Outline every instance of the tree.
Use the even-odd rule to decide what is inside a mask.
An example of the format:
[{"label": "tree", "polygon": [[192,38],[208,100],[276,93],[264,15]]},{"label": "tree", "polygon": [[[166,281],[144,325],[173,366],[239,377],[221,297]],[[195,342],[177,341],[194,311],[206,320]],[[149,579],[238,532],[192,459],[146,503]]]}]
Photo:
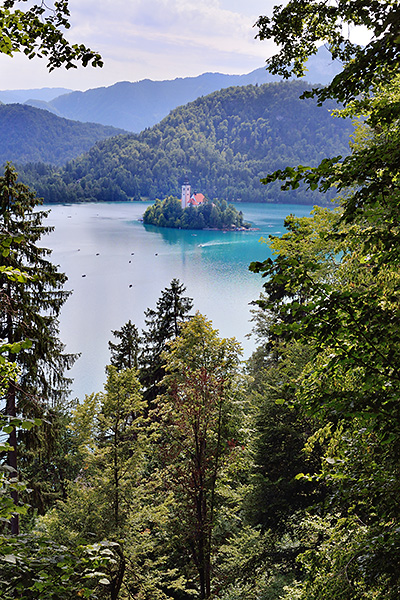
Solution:
[{"label": "tree", "polygon": [[[309,416],[296,397],[297,384],[310,358],[309,348],[298,343],[276,344],[265,358],[261,369],[258,361],[249,360],[249,373],[251,377],[249,391],[253,408],[252,423],[253,435],[251,441],[253,453],[253,461],[251,477],[251,490],[246,501],[247,513],[251,523],[273,533],[278,548],[283,536],[294,538],[292,518],[294,514],[300,515],[323,498],[325,486],[313,479],[298,479],[297,475],[303,471],[315,476],[321,469],[318,447],[313,452],[305,453],[303,448],[311,434],[319,428],[319,422]],[[294,559],[299,552],[299,547],[295,544],[290,548],[286,547],[281,553],[283,562],[286,561],[293,569]],[[277,548],[276,557],[280,554]]]},{"label": "tree", "polygon": [[[62,289],[66,278],[47,258],[51,251],[37,246],[38,240],[51,229],[41,224],[48,213],[36,209],[41,202],[27,187],[17,181],[17,174],[11,166],[6,165],[4,175],[0,180],[0,224],[2,237],[6,246],[0,258],[0,264],[3,269],[0,273],[0,300],[2,311],[0,322],[0,337],[9,345],[9,361],[14,360],[19,367],[18,381],[9,378],[3,397],[5,401],[5,413],[12,418],[20,414],[25,417],[40,416],[46,413],[46,406],[57,407],[66,393],[69,380],[64,377],[64,370],[72,365],[75,357],[64,353],[64,348],[58,337],[58,315],[69,294]],[[15,428],[10,434],[9,444],[15,449],[9,452],[8,462],[17,474],[17,439]],[[13,343],[30,340],[18,353],[13,360]],[[23,277],[10,278],[7,273],[11,270],[23,272]],[[18,528],[17,517],[13,522],[13,527]]]},{"label": "tree", "polygon": [[[309,413],[321,420],[321,428],[306,442],[309,448],[321,443],[324,453],[320,478],[331,486],[328,506],[332,514],[304,523],[303,538],[311,547],[300,557],[307,574],[301,585],[288,587],[287,597],[310,598],[354,598],[397,598],[400,585],[396,567],[400,546],[397,532],[400,516],[396,499],[398,485],[399,393],[398,354],[399,334],[398,322],[399,166],[399,88],[398,65],[400,42],[398,35],[399,6],[397,2],[377,3],[340,2],[335,5],[316,2],[292,1],[285,8],[277,7],[271,19],[263,17],[259,20],[260,37],[272,37],[283,44],[282,52],[272,60],[272,70],[288,75],[291,68],[299,75],[306,57],[313,53],[318,40],[327,41],[333,57],[344,60],[344,70],[324,89],[313,91],[320,102],[333,97],[347,105],[338,115],[359,118],[350,156],[324,159],[317,168],[287,167],[268,176],[263,182],[282,180],[282,189],[296,189],[302,181],[310,188],[325,192],[333,186],[342,194],[340,213],[331,227],[316,228],[316,222],[305,236],[305,228],[290,221],[290,244],[273,240],[277,258],[252,267],[267,277],[265,308],[274,312],[275,322],[270,333],[274,339],[305,343],[311,351],[311,361],[306,365],[298,382],[298,399]],[[344,24],[367,25],[371,32],[371,41],[363,48],[344,39]],[[336,261],[314,251],[318,237],[331,245]],[[312,251],[295,255],[291,250],[305,247]],[[316,543],[312,541],[316,531],[326,532]]]},{"label": "tree", "polygon": [[213,533],[218,505],[217,485],[225,463],[231,458],[237,444],[237,424],[234,411],[239,412],[235,399],[240,351],[238,343],[233,339],[221,339],[204,316],[197,313],[192,319],[182,326],[179,336],[170,342],[164,356],[166,367],[164,382],[168,392],[158,401],[158,407],[155,411],[156,428],[159,436],[158,451],[162,476],[176,497],[174,528],[179,531],[183,546],[190,553],[198,574],[200,599],[206,599],[211,597],[211,563],[213,551]]},{"label": "tree", "polygon": [[[264,182],[284,180],[283,189],[296,188],[301,182],[325,192],[334,185],[343,196],[341,202],[342,214],[331,231],[320,232],[344,255],[338,272],[339,280],[318,279],[318,271],[324,262],[322,257],[309,262],[279,253],[276,260],[255,268],[271,276],[268,294],[274,303],[277,299],[277,285],[279,281],[280,314],[302,322],[309,336],[315,340],[317,347],[334,349],[334,354],[325,367],[332,373],[342,369],[343,376],[358,367],[363,383],[360,392],[360,409],[369,417],[376,412],[376,387],[379,380],[388,378],[396,387],[398,378],[396,353],[398,334],[394,313],[397,295],[396,287],[399,239],[399,101],[398,54],[400,46],[396,27],[399,11],[398,2],[376,3],[341,2],[336,7],[327,4],[292,1],[284,8],[277,8],[272,19],[264,18],[259,19],[260,36],[278,39],[284,30],[287,42],[281,55],[275,58],[273,65],[287,70],[289,61],[295,57],[301,62],[313,49],[317,39],[326,39],[331,45],[332,54],[340,56],[346,61],[343,71],[319,97],[321,101],[328,95],[347,102],[347,107],[340,115],[354,115],[361,119],[350,157],[326,159],[315,169],[301,166],[277,171],[266,178]],[[344,40],[342,28],[344,22],[349,24],[366,25],[372,32],[372,40],[364,49]],[[394,396],[384,401],[396,410],[397,405]],[[284,296],[293,291],[292,301],[285,305]],[[306,303],[298,292],[307,289]],[[346,401],[339,411],[345,411]]]},{"label": "tree", "polygon": [[68,0],[57,1],[49,6],[44,3],[35,4],[24,10],[18,8],[24,0],[5,0],[0,10],[0,29],[1,33],[0,52],[12,57],[16,52],[23,52],[30,59],[37,57],[47,59],[47,67],[50,71],[63,65],[68,69],[77,67],[76,63],[80,63],[84,66],[90,64],[95,67],[103,65],[100,55],[81,44],[70,44],[64,35],[63,29],[68,29],[70,25],[68,20],[70,15],[68,5]]},{"label": "tree", "polygon": [[156,308],[145,310],[145,323],[147,328],[142,332],[143,346],[139,359],[140,369],[140,380],[144,388],[144,396],[147,402],[152,402],[161,391],[158,385],[164,377],[162,354],[166,348],[167,342],[179,335],[181,326],[188,318],[194,302],[188,297],[182,296],[186,288],[176,279],[172,279],[169,288],[165,288],[156,304]]},{"label": "tree", "polygon": [[[400,519],[395,489],[398,485],[398,461],[399,377],[397,368],[399,339],[398,314],[398,269],[397,168],[392,161],[399,128],[394,121],[387,123],[380,117],[378,131],[362,126],[354,145],[352,157],[335,171],[335,181],[350,183],[352,175],[357,187],[343,199],[343,209],[324,223],[317,219],[318,213],[310,220],[288,219],[289,233],[271,242],[277,258],[251,267],[268,277],[265,284],[266,298],[260,304],[276,316],[269,335],[276,341],[304,343],[311,352],[310,361],[306,364],[298,381],[297,396],[305,410],[322,421],[320,431],[309,439],[307,445],[312,448],[318,442],[324,449],[321,477],[333,490],[330,500],[331,506],[341,517],[336,528],[327,522],[328,538],[302,558],[311,573],[305,584],[303,598],[319,597],[321,586],[326,586],[326,598],[336,597],[338,586],[333,584],[341,574],[344,555],[352,568],[347,571],[348,586],[343,598],[354,598],[358,588],[361,595],[379,590],[380,597],[394,598],[398,595],[399,583],[394,564],[398,560],[399,546],[397,535],[392,528]],[[382,100],[390,94],[386,91],[370,102],[374,120],[382,109]],[[348,550],[335,553],[335,560],[328,565],[325,554],[339,543]],[[334,178],[333,169],[328,167],[326,177]],[[356,516],[366,527],[356,527]],[[385,167],[378,167],[386,155]],[[390,92],[397,89],[394,81]],[[372,173],[372,158],[376,170]]]},{"label": "tree", "polygon": [[[398,23],[400,16],[400,8],[397,0],[390,0],[385,2],[344,0],[334,3],[327,3],[322,0],[291,0],[284,6],[275,6],[272,17],[262,16],[257,20],[258,36],[261,40],[273,39],[280,48],[279,53],[268,60],[268,69],[273,73],[288,78],[293,74],[299,78],[306,72],[305,63],[309,56],[316,53],[321,42],[326,44],[334,60],[341,60],[344,64],[343,70],[324,88],[316,89],[313,93],[321,102],[328,98],[335,98],[341,102],[346,103],[354,99],[360,94],[369,94],[377,81],[386,85],[398,71],[400,52],[400,39],[398,33]],[[363,25],[370,33],[370,41],[364,46],[352,43],[347,34],[350,28]]]},{"label": "tree", "polygon": [[138,369],[138,357],[140,349],[140,336],[137,328],[130,320],[122,326],[121,330],[113,330],[111,333],[121,342],[117,343],[109,342],[108,344],[111,351],[111,365],[115,366],[120,371],[126,369]]},{"label": "tree", "polygon": [[[44,258],[49,251],[35,247],[35,243],[47,229],[41,225],[45,213],[39,211],[35,214],[34,209],[39,202],[36,196],[18,182],[15,171],[7,164],[4,176],[0,180],[1,219],[0,223],[2,243],[6,245],[0,266],[2,315],[0,336],[8,342],[11,356],[14,344],[29,336],[36,340],[32,349],[19,354],[18,361],[22,368],[21,378],[18,385],[19,392],[24,387],[26,406],[19,406],[24,414],[31,412],[33,402],[26,402],[30,393],[41,394],[46,401],[52,396],[57,388],[64,387],[67,382],[62,373],[64,368],[72,364],[73,357],[62,354],[63,348],[57,337],[57,316],[66,296],[61,287],[66,277],[60,273]],[[80,62],[84,65],[102,66],[101,56],[82,45],[69,44],[61,30],[69,28],[68,0],[56,2],[52,9],[43,3],[33,5],[25,11],[15,8],[20,0],[6,0],[0,10],[0,27],[1,33],[0,52],[10,56],[22,50],[30,59],[36,56],[47,58],[49,71],[64,64],[68,68],[76,67],[75,62]],[[10,379],[7,385],[5,414],[15,418],[17,410],[16,403],[17,387],[14,380]],[[9,446],[14,449],[9,452],[8,461],[13,470],[13,476],[17,475],[17,442],[15,429],[10,433]],[[16,272],[21,268],[28,273],[29,285],[23,280],[25,276],[7,279],[7,270]],[[12,521],[12,532],[18,533],[18,515]],[[46,363],[51,375],[52,382],[47,379]],[[15,492],[13,502],[19,501]]]},{"label": "tree", "polygon": [[[68,533],[59,535],[59,541],[68,545],[87,544],[93,536],[98,543],[106,538],[117,543],[128,536],[130,512],[138,510],[136,494],[142,471],[145,467],[144,455],[145,437],[142,432],[143,426],[144,403],[140,393],[140,386],[135,369],[127,369],[119,371],[112,365],[107,367],[107,379],[104,393],[88,395],[73,411],[71,427],[81,468],[75,480],[69,483],[68,496],[64,501],[59,503],[57,509],[50,518],[50,525],[55,521],[55,528]],[[118,569],[114,573],[110,594],[112,600],[117,598],[124,580],[127,557],[122,546],[116,550],[119,557]],[[51,532],[51,537],[57,540],[57,535]]]},{"label": "tree", "polygon": [[108,366],[104,393],[89,395],[73,409],[70,427],[74,442],[76,456],[81,467],[78,475],[68,483],[68,495],[40,520],[40,529],[57,544],[73,548],[106,538],[120,544],[115,550],[118,560],[110,578],[109,598],[114,599],[128,595],[145,599],[174,600],[186,587],[185,577],[171,559],[174,549],[174,538],[168,530],[169,515],[172,499],[160,492],[160,482],[154,472],[154,449],[151,443],[152,433],[149,428],[136,371],[132,369],[119,370],[114,366]]}]

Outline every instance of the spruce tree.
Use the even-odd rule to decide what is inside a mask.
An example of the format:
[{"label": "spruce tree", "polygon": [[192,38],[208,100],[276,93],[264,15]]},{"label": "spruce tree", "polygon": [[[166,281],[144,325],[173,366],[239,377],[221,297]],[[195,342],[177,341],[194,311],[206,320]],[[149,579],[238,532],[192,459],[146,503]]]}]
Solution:
[{"label": "spruce tree", "polygon": [[[33,417],[46,415],[47,409],[51,409],[53,416],[67,393],[70,380],[64,376],[64,371],[73,364],[75,357],[64,353],[64,347],[59,338],[58,318],[61,308],[70,293],[62,290],[67,277],[47,259],[52,251],[37,245],[42,236],[50,232],[52,228],[42,224],[48,213],[37,208],[41,202],[28,187],[17,181],[17,172],[8,163],[0,180],[0,230],[4,248],[0,260],[0,267],[22,271],[25,277],[9,278],[4,270],[0,269],[0,337],[6,344],[14,344],[23,340],[29,340],[29,347],[20,350],[17,355],[10,354],[9,359],[17,363],[19,370],[18,381],[10,379],[5,387],[3,398],[6,414],[12,417],[18,415]],[[10,435],[9,443],[15,449],[9,452],[8,462],[17,474],[17,438],[15,430]],[[12,526],[13,532],[18,532],[18,523],[15,518]]]},{"label": "spruce tree", "polygon": [[181,324],[188,320],[193,304],[193,300],[183,295],[186,289],[184,285],[177,279],[173,279],[169,288],[165,288],[156,304],[156,308],[145,310],[145,323],[147,328],[142,332],[143,348],[139,358],[140,370],[140,380],[144,389],[144,398],[151,403],[161,391],[159,385],[165,373],[161,356],[167,346],[167,342],[175,338],[179,335]]},{"label": "spruce tree", "polygon": [[130,320],[122,326],[121,330],[111,330],[112,335],[121,341],[118,343],[110,342],[108,343],[111,353],[111,365],[115,366],[118,371],[134,368],[134,369],[138,369],[138,358],[141,341],[137,327]]}]

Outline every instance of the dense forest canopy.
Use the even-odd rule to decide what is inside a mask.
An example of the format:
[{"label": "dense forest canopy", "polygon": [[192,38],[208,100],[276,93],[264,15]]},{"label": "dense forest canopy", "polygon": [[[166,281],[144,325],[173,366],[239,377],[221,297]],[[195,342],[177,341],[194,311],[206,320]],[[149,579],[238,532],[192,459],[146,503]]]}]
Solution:
[{"label": "dense forest canopy", "polygon": [[220,201],[218,200],[210,201],[206,199],[198,206],[190,205],[186,208],[182,208],[180,200],[171,196],[162,201],[158,200],[152,205],[147,208],[143,216],[143,223],[163,227],[167,227],[183,229],[213,229],[234,230],[250,228],[250,224],[244,222],[242,212],[237,210],[233,205],[228,205],[225,200]]},{"label": "dense forest canopy", "polygon": [[206,96],[173,111],[160,124],[137,135],[124,135],[97,143],[86,155],[68,163],[66,167],[56,172],[41,165],[29,165],[20,170],[25,181],[34,187],[47,202],[151,200],[179,195],[183,178],[187,175],[210,199],[217,198],[232,201],[274,202],[279,201],[309,203],[323,201],[323,197],[303,190],[283,195],[278,185],[266,187],[260,185],[260,177],[289,163],[298,163],[314,166],[326,155],[346,155],[348,151],[348,137],[352,129],[351,121],[344,119],[332,119],[330,114],[336,103],[319,108],[314,100],[303,101],[298,98],[304,90],[304,83],[291,82],[230,88]]},{"label": "dense forest canopy", "polygon": [[124,132],[115,128],[94,123],[82,123],[61,118],[47,111],[21,104],[0,105],[0,137],[1,141],[0,154],[0,163],[7,161],[15,163],[41,162],[60,166],[90,149],[97,141],[117,135]]},{"label": "dense forest canopy", "polygon": [[[326,192],[334,185],[340,194],[340,208],[334,212],[315,210],[312,218],[298,219],[289,216],[286,223],[288,231],[282,238],[270,240],[276,258],[253,264],[250,268],[265,275],[264,294],[259,301],[267,334],[265,361],[273,360],[297,376],[291,379],[294,400],[319,426],[303,446],[306,452],[322,449],[319,482],[326,486],[327,497],[297,521],[297,538],[303,546],[296,560],[301,570],[280,599],[321,600],[378,598],[387,600],[399,598],[400,514],[397,490],[399,486],[399,374],[398,369],[399,335],[399,209],[400,41],[398,33],[400,7],[398,2],[344,2],[333,3],[292,0],[285,6],[275,7],[273,17],[260,17],[258,24],[260,38],[273,38],[282,49],[271,61],[272,70],[288,76],[292,71],[302,74],[305,58],[316,51],[317,43],[326,42],[333,58],[344,60],[344,67],[327,88],[310,92],[321,104],[332,97],[345,103],[344,115],[359,119],[350,155],[342,159],[330,156],[314,168],[288,166],[269,175],[263,182],[281,181],[284,189],[295,189],[302,181],[310,188]],[[364,24],[370,30],[370,41],[364,48],[346,38],[347,27]],[[314,481],[311,471],[307,470],[297,474],[297,480]],[[309,358],[302,365],[298,354]],[[271,369],[266,378],[274,381]]]}]

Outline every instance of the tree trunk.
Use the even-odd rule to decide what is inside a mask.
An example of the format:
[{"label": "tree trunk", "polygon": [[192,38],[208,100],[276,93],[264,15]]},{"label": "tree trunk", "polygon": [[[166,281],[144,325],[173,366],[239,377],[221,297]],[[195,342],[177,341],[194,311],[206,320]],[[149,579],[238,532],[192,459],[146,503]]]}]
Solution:
[{"label": "tree trunk", "polygon": [[[10,478],[15,479],[18,477],[17,466],[17,435],[16,428],[14,428],[9,435],[8,442],[13,449],[8,451],[7,461],[8,465],[14,470],[10,474]],[[12,417],[16,417],[16,412],[15,385],[13,381],[10,381],[9,384],[7,394],[6,415]],[[19,535],[19,515],[15,514],[11,519],[10,526],[11,524],[11,535]],[[15,505],[18,506],[18,492],[13,489],[11,496]]]},{"label": "tree trunk", "polygon": [[117,547],[116,551],[120,558],[118,566],[117,571],[112,579],[111,583],[110,596],[110,600],[117,600],[119,595],[122,584],[125,571],[126,563],[123,551],[121,547]]}]

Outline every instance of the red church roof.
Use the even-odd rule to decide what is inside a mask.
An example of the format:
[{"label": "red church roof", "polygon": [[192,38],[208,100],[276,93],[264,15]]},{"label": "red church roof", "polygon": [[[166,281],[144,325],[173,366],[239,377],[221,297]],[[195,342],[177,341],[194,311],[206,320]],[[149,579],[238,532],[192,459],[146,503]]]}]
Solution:
[{"label": "red church roof", "polygon": [[194,193],[191,197],[188,202],[188,204],[190,204],[193,206],[197,206],[203,203],[205,199],[205,196],[201,193]]}]

